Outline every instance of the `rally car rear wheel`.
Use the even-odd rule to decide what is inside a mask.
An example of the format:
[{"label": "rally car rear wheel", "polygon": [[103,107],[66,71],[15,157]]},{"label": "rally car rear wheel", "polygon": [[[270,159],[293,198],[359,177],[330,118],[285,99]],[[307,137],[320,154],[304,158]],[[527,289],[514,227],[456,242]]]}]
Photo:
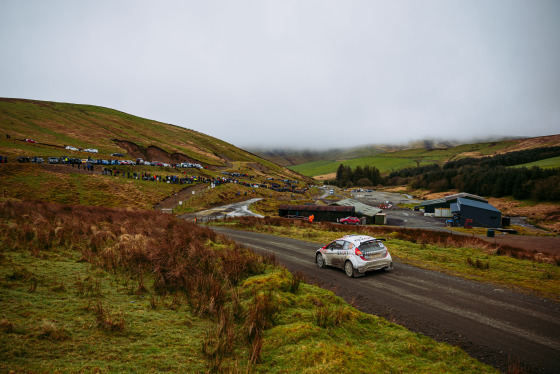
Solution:
[{"label": "rally car rear wheel", "polygon": [[344,268],[345,272],[348,277],[353,277],[354,275],[354,269],[352,264],[351,261],[346,261]]}]

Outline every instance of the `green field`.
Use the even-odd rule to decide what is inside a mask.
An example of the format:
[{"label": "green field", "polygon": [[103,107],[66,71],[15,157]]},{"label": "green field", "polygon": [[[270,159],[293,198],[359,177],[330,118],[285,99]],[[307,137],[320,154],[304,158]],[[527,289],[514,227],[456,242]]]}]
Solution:
[{"label": "green field", "polygon": [[358,166],[375,166],[382,173],[388,173],[402,169],[419,166],[425,166],[431,164],[442,163],[452,160],[465,157],[482,156],[491,155],[515,144],[515,141],[504,141],[500,142],[494,142],[470,144],[461,145],[447,149],[433,149],[417,148],[379,154],[374,156],[363,157],[341,160],[336,160],[320,161],[292,166],[288,168],[301,174],[312,177],[333,173],[336,171],[340,164],[354,168]]},{"label": "green field", "polygon": [[529,163],[517,165],[513,167],[523,167],[530,168],[535,166],[544,169],[560,168],[560,155],[559,157],[555,157],[537,161]]},{"label": "green field", "polygon": [[336,172],[340,164],[354,168],[358,166],[365,166],[367,165],[376,167],[382,173],[387,173],[405,168],[414,167],[418,165],[414,159],[419,158],[421,167],[429,164],[438,163],[438,160],[434,158],[407,157],[393,156],[393,153],[374,156],[338,161],[321,161],[288,167],[293,170],[301,174],[312,177]]}]

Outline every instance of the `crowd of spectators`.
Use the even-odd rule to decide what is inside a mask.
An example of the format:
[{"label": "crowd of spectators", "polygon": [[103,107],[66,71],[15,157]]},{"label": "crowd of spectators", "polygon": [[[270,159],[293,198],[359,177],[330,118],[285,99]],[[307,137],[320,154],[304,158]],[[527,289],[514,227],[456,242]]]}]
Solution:
[{"label": "crowd of spectators", "polygon": [[187,175],[186,171],[183,171],[181,175],[166,175],[154,174],[146,172],[133,172],[104,167],[102,170],[102,175],[107,175],[131,179],[176,184],[184,184],[203,183],[215,186],[223,184],[232,183],[251,188],[264,188],[280,192],[304,193],[309,189],[305,188],[300,188],[294,184],[286,183],[282,184],[271,182],[263,184],[244,181],[231,177],[214,177],[192,176]]}]

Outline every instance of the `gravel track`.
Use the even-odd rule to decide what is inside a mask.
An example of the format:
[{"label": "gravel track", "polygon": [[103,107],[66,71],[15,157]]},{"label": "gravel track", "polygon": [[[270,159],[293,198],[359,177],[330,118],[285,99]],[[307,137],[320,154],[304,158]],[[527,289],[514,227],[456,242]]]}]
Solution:
[{"label": "gravel track", "polygon": [[508,362],[519,362],[520,366],[536,373],[558,373],[560,366],[560,303],[551,300],[518,293],[491,285],[474,282],[436,272],[396,263],[392,272],[372,272],[361,278],[348,278],[341,269],[318,269],[314,263],[314,254],[318,244],[257,233],[246,232],[214,227],[215,231],[225,234],[241,244],[262,252],[274,252],[279,262],[293,272],[300,271],[320,286],[330,289],[365,312],[381,316],[406,327],[412,331],[427,335],[438,341],[461,347],[472,356],[504,372],[508,370]]}]

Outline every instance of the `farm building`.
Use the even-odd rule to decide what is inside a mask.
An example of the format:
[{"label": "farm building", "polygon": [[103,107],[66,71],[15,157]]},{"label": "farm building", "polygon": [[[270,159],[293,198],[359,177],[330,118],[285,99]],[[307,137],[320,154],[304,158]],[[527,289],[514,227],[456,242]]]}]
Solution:
[{"label": "farm building", "polygon": [[452,214],[459,216],[463,224],[464,224],[465,219],[473,219],[472,226],[496,228],[501,227],[501,212],[496,208],[488,203],[459,197],[456,202],[451,204],[451,208]]},{"label": "farm building", "polygon": [[308,217],[314,214],[314,221],[325,222],[335,222],[339,219],[355,215],[355,208],[348,206],[330,206],[308,205],[293,205],[283,204],[279,206],[279,217]]},{"label": "farm building", "polygon": [[452,217],[451,204],[456,203],[458,198],[464,198],[485,203],[489,202],[482,197],[466,193],[465,192],[447,196],[443,198],[424,201],[420,203],[420,208],[424,209],[424,215],[432,215],[438,217]]},{"label": "farm building", "polygon": [[336,205],[342,207],[354,207],[356,216],[361,217],[363,216],[366,217],[366,224],[375,224],[375,216],[383,210],[362,203],[356,200],[350,198],[335,202],[330,205]]}]

